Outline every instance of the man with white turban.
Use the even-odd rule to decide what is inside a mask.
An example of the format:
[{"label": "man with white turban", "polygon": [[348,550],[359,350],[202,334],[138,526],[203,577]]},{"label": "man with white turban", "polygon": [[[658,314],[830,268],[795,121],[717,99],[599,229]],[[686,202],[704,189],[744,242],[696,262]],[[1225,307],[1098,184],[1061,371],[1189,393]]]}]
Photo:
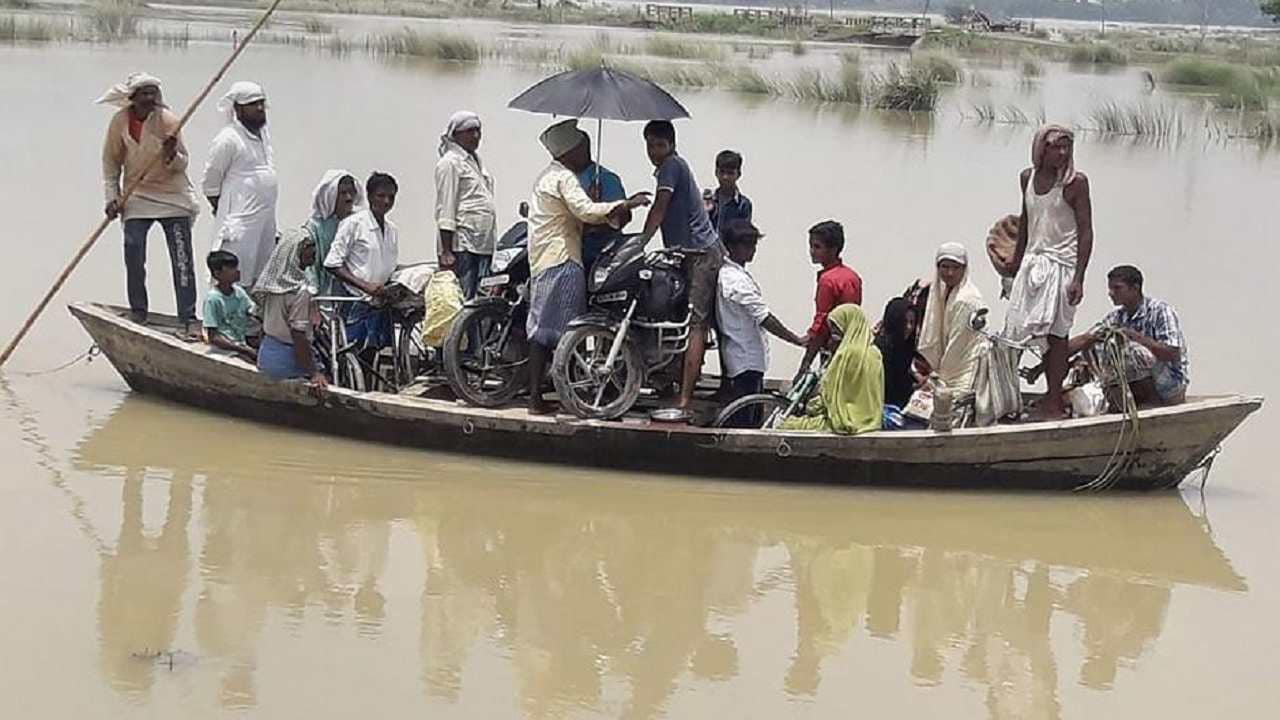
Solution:
[{"label": "man with white turban", "polygon": [[494,181],[477,154],[482,135],[480,118],[474,112],[460,111],[452,115],[440,139],[439,158],[435,170],[436,201],[435,216],[439,236],[438,255],[440,269],[455,271],[466,299],[473,298],[478,288],[479,280],[487,274],[497,235],[496,207],[494,199]]},{"label": "man with white turban", "polygon": [[541,134],[540,141],[554,159],[535,181],[528,220],[531,279],[530,307],[526,325],[530,351],[529,362],[531,391],[529,409],[532,414],[545,414],[550,410],[540,393],[548,359],[570,321],[582,313],[586,306],[586,280],[582,257],[583,224],[608,225],[620,229],[630,218],[630,209],[649,204],[648,193],[640,193],[627,200],[605,203],[593,202],[582,187],[577,175],[591,164],[588,136],[578,128],[575,118],[552,125]]},{"label": "man with white turban", "polygon": [[212,249],[230,251],[238,257],[244,287],[252,287],[274,246],[277,234],[276,213],[278,185],[271,141],[267,127],[266,94],[257,83],[241,81],[234,84],[218,103],[218,109],[226,118],[227,124],[214,138],[203,175],[202,189],[217,216]]},{"label": "man with white turban", "polygon": [[[102,161],[107,217],[122,217],[128,298],[133,320],[146,322],[149,304],[146,283],[146,244],[150,226],[158,221],[165,235],[171,263],[178,317],[190,330],[195,321],[196,290],[192,257],[191,227],[199,205],[186,172],[190,156],[177,131],[179,120],[163,103],[160,80],[145,73],[133,73],[125,81],[110,88],[97,102],[120,108],[110,121],[102,151]],[[133,186],[134,190],[126,202],[121,203],[123,186]],[[144,176],[158,154],[162,158]]]},{"label": "man with white turban", "polygon": [[1010,294],[1010,306],[1007,313],[1005,335],[1014,340],[1034,340],[1048,347],[1045,357],[1047,388],[1036,419],[1059,420],[1065,414],[1065,405],[1062,386],[1068,371],[1068,341],[1076,310],[1083,298],[1083,285],[1093,246],[1092,206],[1088,179],[1074,168],[1074,132],[1062,126],[1048,125],[1038,131],[1033,140],[1031,154],[1032,166],[1021,173],[1022,210],[1017,244],[1012,264],[1016,272]]}]

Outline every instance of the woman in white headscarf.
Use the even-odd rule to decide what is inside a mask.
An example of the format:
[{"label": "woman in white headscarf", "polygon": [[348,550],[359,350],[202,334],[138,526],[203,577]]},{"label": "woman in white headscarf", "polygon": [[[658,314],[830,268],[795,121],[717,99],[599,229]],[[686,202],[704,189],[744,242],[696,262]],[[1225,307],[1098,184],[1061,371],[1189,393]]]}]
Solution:
[{"label": "woman in white headscarf", "polygon": [[275,379],[309,378],[313,386],[323,387],[327,382],[313,354],[312,298],[307,271],[316,261],[316,245],[310,237],[296,231],[288,233],[274,248],[257,282],[252,288],[251,296],[261,311],[263,335],[257,358],[259,371]]},{"label": "woman in white headscarf", "polygon": [[218,111],[224,114],[227,124],[215,137],[210,150],[201,186],[216,214],[216,223],[212,248],[231,251],[238,257],[244,286],[253,286],[275,242],[277,233],[276,211],[278,184],[270,135],[266,126],[265,91],[255,83],[242,81],[234,84],[218,103]]},{"label": "woman in white headscarf", "polygon": [[[352,214],[363,202],[363,190],[350,172],[339,169],[333,169],[326,172],[313,192],[311,215],[303,229],[316,245],[317,258],[327,257],[341,221]],[[317,295],[327,296],[340,291],[341,283],[320,263],[316,263],[309,271],[312,281],[311,285]]]},{"label": "woman in white headscarf", "polygon": [[940,245],[935,256],[935,279],[931,286],[923,323],[921,327],[918,350],[954,395],[964,394],[972,390],[975,370],[984,346],[983,337],[969,326],[970,319],[977,310],[987,307],[980,291],[968,276],[969,268],[967,252],[963,245],[953,242]]}]

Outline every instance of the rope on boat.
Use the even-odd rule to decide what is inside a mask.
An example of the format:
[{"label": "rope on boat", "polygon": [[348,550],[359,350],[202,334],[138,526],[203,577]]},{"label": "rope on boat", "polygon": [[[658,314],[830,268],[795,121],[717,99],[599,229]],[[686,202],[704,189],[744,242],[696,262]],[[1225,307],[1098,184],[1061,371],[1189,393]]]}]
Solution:
[{"label": "rope on boat", "polygon": [[1124,416],[1121,420],[1115,447],[1107,463],[1097,477],[1074,488],[1075,492],[1100,492],[1113,488],[1132,464],[1138,445],[1140,426],[1139,408],[1129,385],[1126,370],[1128,339],[1118,328],[1104,328],[1104,335],[1098,355],[1099,375],[1114,378],[1119,389],[1121,410]]},{"label": "rope on boat", "polygon": [[53,374],[70,368],[83,360],[88,364],[100,355],[100,348],[95,344],[91,344],[89,348],[68,361],[55,367],[46,370],[25,372],[16,372],[15,375],[26,377],[35,377]]},{"label": "rope on boat", "polygon": [[1194,467],[1191,470],[1188,474],[1194,473],[1197,470],[1203,469],[1200,482],[1200,491],[1202,496],[1214,463],[1218,456],[1222,451],[1222,446],[1218,445],[1202,460]]}]

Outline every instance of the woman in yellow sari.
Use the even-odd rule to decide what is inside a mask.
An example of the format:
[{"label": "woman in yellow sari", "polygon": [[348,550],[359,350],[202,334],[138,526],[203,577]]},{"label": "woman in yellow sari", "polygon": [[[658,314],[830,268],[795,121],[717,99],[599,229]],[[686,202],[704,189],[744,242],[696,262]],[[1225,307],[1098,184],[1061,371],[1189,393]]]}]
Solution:
[{"label": "woman in yellow sari", "polygon": [[820,384],[819,398],[811,402],[806,417],[790,418],[783,423],[782,429],[857,434],[881,429],[883,420],[884,384],[883,363],[880,351],[874,346],[872,329],[860,307],[847,303],[833,310],[828,317],[833,339],[839,338],[839,344]]}]

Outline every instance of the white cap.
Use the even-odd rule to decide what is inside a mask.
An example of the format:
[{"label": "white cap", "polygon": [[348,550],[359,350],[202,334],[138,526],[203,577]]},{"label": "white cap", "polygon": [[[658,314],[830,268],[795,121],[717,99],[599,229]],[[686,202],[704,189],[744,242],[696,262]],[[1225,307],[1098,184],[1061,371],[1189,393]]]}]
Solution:
[{"label": "white cap", "polygon": [[568,119],[552,125],[541,134],[540,141],[553,158],[559,158],[574,149],[589,137],[577,127],[577,119]]}]

